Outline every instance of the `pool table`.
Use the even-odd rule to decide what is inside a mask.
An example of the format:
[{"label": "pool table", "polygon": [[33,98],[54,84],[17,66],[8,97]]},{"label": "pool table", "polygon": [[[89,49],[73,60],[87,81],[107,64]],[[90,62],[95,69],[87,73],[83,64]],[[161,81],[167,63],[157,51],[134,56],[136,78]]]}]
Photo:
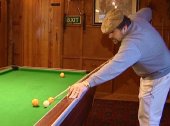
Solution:
[{"label": "pool table", "polygon": [[[1,112],[0,117],[0,121],[3,126],[7,126],[11,125],[16,126],[29,126],[33,125],[40,126],[48,126],[52,125],[59,126],[78,126],[82,125],[85,120],[92,105],[95,88],[91,88],[91,89],[84,93],[80,99],[70,99],[66,97],[67,92],[55,99],[55,101],[46,108],[43,107],[43,101],[48,99],[50,97],[55,97],[74,83],[82,81],[88,77],[88,72],[80,70],[62,69],[39,68],[27,67],[11,66],[4,68],[0,69],[0,108]],[[31,101],[35,98],[39,99],[39,107],[33,107]],[[65,76],[63,79],[59,76],[61,72],[64,72]]]}]

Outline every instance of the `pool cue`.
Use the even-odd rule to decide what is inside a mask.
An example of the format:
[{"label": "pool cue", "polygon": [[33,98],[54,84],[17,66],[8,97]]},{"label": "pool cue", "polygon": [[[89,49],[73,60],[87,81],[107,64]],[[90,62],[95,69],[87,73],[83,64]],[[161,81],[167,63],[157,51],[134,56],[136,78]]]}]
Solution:
[{"label": "pool cue", "polygon": [[[106,64],[111,60],[113,59],[111,58],[105,62],[95,69],[88,74],[77,82],[76,83],[84,81],[86,79],[91,75],[96,72],[102,67]],[[69,90],[70,86],[68,88],[63,91],[59,94],[54,97],[54,99],[58,98],[60,96],[65,93],[65,92]]]},{"label": "pool cue", "polygon": [[63,94],[68,91],[70,87],[69,87],[63,91],[54,97],[53,96],[54,100],[56,99]]},{"label": "pool cue", "polygon": [[91,77],[91,75],[99,70],[106,64],[113,59],[113,57],[109,59],[99,66],[93,70],[88,74],[77,82],[75,83],[79,83],[87,79],[87,77],[88,79],[90,75]]}]

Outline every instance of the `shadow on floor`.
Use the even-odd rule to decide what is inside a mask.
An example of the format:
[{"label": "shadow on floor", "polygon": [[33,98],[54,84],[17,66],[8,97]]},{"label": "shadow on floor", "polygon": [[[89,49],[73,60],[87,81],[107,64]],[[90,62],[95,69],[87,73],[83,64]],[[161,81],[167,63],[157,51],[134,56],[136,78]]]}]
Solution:
[{"label": "shadow on floor", "polygon": [[[138,111],[138,102],[125,101],[107,100],[103,100],[96,99],[94,102],[91,112],[90,112],[86,122],[84,126],[139,126],[137,115]],[[167,103],[165,106],[160,126],[170,126],[170,122],[168,118],[170,117],[170,103]]]}]

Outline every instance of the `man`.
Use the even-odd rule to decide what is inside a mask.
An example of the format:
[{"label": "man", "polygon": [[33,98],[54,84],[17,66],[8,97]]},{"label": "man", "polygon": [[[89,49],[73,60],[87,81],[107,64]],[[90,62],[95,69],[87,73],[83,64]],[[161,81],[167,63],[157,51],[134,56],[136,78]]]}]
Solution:
[{"label": "man", "polygon": [[99,70],[93,74],[87,79],[81,83],[75,84],[71,86],[68,95],[71,98],[78,98],[83,92],[87,90],[91,87],[98,85],[114,78],[131,66],[136,73],[138,75],[142,78],[140,79],[139,100],[139,106],[138,117],[140,126],[159,126],[160,121],[162,113],[167,96],[170,86],[170,53],[159,33],[151,26],[150,22],[152,15],[151,8],[143,8],[134,15],[129,18],[123,15],[121,11],[113,9],[107,13],[101,27],[102,33],[109,34],[109,38],[111,38],[115,44],[121,41],[121,44],[118,53],[106,64]]}]

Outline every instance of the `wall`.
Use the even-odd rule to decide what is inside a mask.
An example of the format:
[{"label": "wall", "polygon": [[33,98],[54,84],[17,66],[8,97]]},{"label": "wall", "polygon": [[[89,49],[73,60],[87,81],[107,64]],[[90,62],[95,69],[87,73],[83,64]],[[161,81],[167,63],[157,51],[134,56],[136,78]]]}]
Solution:
[{"label": "wall", "polygon": [[[19,65],[45,67],[59,67],[60,65],[60,50],[60,44],[62,40],[62,29],[63,29],[62,25],[63,19],[62,15],[63,1],[61,0],[26,0],[12,0],[8,3],[9,9],[9,28],[9,34],[8,43],[10,55],[9,56],[9,64],[14,64]],[[53,6],[52,3],[55,3],[60,3],[56,6]]]},{"label": "wall", "polygon": [[7,5],[6,0],[0,0],[0,67],[6,66],[7,64]]}]

